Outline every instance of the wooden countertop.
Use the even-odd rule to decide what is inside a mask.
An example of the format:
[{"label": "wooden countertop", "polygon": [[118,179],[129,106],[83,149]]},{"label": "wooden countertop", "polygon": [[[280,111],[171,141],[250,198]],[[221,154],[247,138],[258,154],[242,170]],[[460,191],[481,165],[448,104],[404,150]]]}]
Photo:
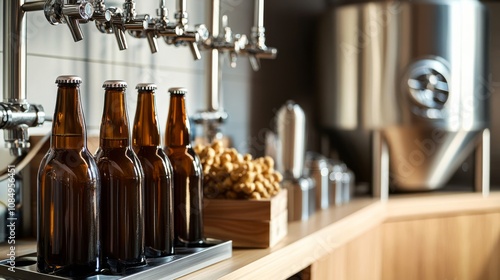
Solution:
[{"label": "wooden countertop", "polygon": [[272,248],[264,249],[234,249],[232,258],[187,275],[180,279],[285,279],[302,270],[329,253],[384,222],[432,217],[489,212],[500,210],[500,192],[494,192],[484,199],[480,193],[434,193],[391,196],[388,202],[383,202],[371,199],[358,199],[345,206],[335,207],[315,213],[307,222],[295,222],[289,223],[287,237]]},{"label": "wooden countertop", "polygon": [[[305,268],[329,253],[384,222],[466,214],[491,212],[500,210],[500,192],[492,192],[488,197],[484,198],[478,193],[438,193],[434,192],[421,195],[401,195],[391,196],[389,201],[383,202],[372,199],[357,199],[346,205],[335,207],[315,213],[308,221],[289,223],[287,236],[272,248],[262,249],[233,249],[233,257],[185,276],[180,279],[284,279],[291,276]],[[35,240],[21,240],[16,243],[16,256],[24,255],[35,251]],[[10,245],[3,243],[0,247],[0,255],[6,256]]]}]

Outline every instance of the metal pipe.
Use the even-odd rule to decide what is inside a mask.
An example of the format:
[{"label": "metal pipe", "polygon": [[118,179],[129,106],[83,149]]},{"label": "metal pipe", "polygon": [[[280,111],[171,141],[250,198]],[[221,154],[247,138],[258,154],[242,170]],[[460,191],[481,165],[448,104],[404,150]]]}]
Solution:
[{"label": "metal pipe", "polygon": [[159,5],[158,16],[162,17],[160,18],[166,17],[168,16],[166,8],[166,1],[164,0],[159,0]]},{"label": "metal pipe", "polygon": [[220,82],[222,73],[221,72],[221,62],[219,50],[211,50],[210,56],[209,54],[208,59],[208,66],[209,72],[207,76],[207,81],[208,83],[207,88],[208,92],[207,101],[207,111],[214,112],[221,111],[222,107],[220,98],[221,88]]},{"label": "metal pipe", "polygon": [[490,140],[490,130],[487,128],[480,133],[476,149],[475,162],[475,185],[474,187],[476,192],[481,192],[484,197],[488,196],[490,192]]},{"label": "metal pipe", "polygon": [[177,10],[175,14],[175,19],[177,19],[177,24],[183,27],[187,25],[188,23],[188,17],[186,0],[178,0],[177,3]]},{"label": "metal pipe", "polygon": [[371,146],[372,144],[372,171],[373,175],[372,188],[372,194],[374,198],[379,199],[383,202],[387,201],[389,197],[389,153],[388,146],[383,136],[381,131],[377,130],[372,132]]},{"label": "metal pipe", "polygon": [[126,0],[124,4],[123,5],[123,9],[126,21],[131,21],[135,19],[136,15],[135,6],[135,2],[132,0]]},{"label": "metal pipe", "polygon": [[[221,71],[220,54],[217,49],[212,49],[209,56],[207,58],[207,63],[208,75],[206,75],[207,81],[207,112],[216,112],[222,109],[220,99],[220,85]],[[212,31],[212,38],[216,39],[219,35],[220,29],[220,0],[211,0],[211,6],[208,10],[209,13],[207,17],[210,21],[210,27]]]},{"label": "metal pipe", "polygon": [[24,0],[4,0],[3,23],[4,28],[3,37],[3,98],[4,102],[22,103],[26,101],[26,41],[27,37],[26,28],[26,18],[23,11],[19,8],[24,4]]},{"label": "metal pipe", "polygon": [[22,6],[22,10],[26,12],[44,10],[44,9],[46,2],[47,1],[36,1],[32,2],[28,2],[23,4]]},{"label": "metal pipe", "polygon": [[178,12],[182,13],[182,14],[186,13],[187,9],[186,8],[186,0],[178,0],[177,2],[177,6]]},{"label": "metal pipe", "polygon": [[258,28],[263,28],[264,26],[264,0],[255,0],[254,22],[254,26]]}]

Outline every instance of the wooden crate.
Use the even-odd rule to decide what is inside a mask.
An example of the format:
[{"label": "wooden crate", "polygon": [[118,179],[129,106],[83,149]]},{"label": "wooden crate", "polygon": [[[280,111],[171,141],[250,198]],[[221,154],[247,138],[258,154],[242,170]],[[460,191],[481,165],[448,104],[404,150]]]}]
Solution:
[{"label": "wooden crate", "polygon": [[254,248],[265,248],[273,246],[287,234],[287,194],[286,190],[281,190],[275,197],[265,200],[241,200],[219,199],[204,199],[204,230],[205,236],[225,240],[232,240],[233,247]]}]

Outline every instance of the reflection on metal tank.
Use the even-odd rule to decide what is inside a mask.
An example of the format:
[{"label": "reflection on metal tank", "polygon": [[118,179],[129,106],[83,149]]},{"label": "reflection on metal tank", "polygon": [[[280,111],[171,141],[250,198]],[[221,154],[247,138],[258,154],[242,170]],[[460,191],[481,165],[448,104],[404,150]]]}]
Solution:
[{"label": "reflection on metal tank", "polygon": [[428,190],[442,187],[465,159],[476,147],[479,155],[476,163],[482,171],[478,179],[479,188],[488,183],[489,159],[486,155],[489,150],[488,133],[489,114],[488,101],[491,93],[488,89],[487,42],[487,9],[478,1],[415,0],[401,1],[356,1],[350,0],[333,7],[325,16],[320,32],[321,114],[322,125],[328,132],[336,149],[346,163],[355,171],[357,178],[373,183],[374,189],[388,183],[390,178],[391,186],[401,190]]}]

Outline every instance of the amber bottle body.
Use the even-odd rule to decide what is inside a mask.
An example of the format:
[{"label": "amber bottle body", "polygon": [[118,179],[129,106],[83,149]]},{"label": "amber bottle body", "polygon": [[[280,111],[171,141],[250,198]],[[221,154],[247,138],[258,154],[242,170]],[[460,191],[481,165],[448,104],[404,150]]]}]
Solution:
[{"label": "amber bottle body", "polygon": [[173,167],[174,175],[174,216],[175,226],[174,230],[175,238],[175,242],[180,246],[188,246],[203,243],[203,228],[202,205],[203,200],[202,183],[202,172],[200,160],[192,148],[190,142],[190,130],[189,123],[186,111],[184,91],[179,91],[174,89],[170,91],[171,95],[167,122],[166,127],[165,146],[165,150],[170,161]]},{"label": "amber bottle body", "polygon": [[50,149],[42,160],[38,173],[37,215],[38,220],[37,231],[37,268],[40,272],[79,277],[93,274],[99,271],[100,244],[99,225],[100,179],[97,167],[93,157],[87,149],[85,123],[79,93],[79,83],[59,84],[52,129]]},{"label": "amber bottle body", "polygon": [[173,171],[169,160],[161,147],[160,138],[160,134],[154,101],[154,93],[153,89],[146,90],[140,86],[138,96],[138,100],[135,118],[134,119],[132,143],[135,151],[143,167],[145,188],[144,208],[145,218],[144,222],[145,230],[145,240],[146,256],[151,257],[158,257],[174,254],[174,229],[173,206]]},{"label": "amber bottle body", "polygon": [[96,155],[97,165],[100,173],[102,184],[102,200],[100,209],[102,238],[102,255],[106,266],[114,272],[121,272],[126,268],[145,264],[144,231],[144,184],[142,167],[130,144],[130,139],[125,101],[125,88],[106,88],[104,108],[100,131],[100,145]]}]

